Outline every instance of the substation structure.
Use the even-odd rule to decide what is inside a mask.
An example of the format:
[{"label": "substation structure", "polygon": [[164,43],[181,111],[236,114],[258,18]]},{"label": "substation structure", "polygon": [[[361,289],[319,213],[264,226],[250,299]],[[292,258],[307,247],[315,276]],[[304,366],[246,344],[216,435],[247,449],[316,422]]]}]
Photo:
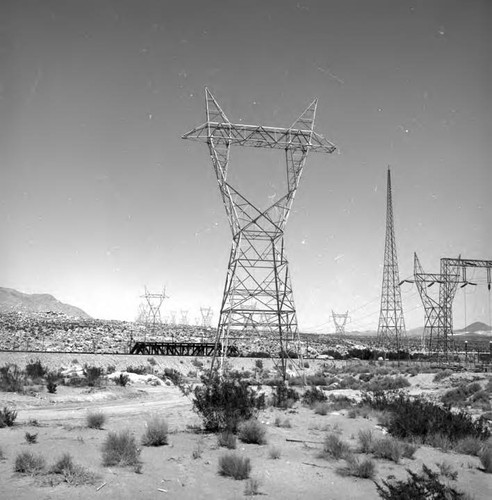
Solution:
[{"label": "substation structure", "polygon": [[[476,269],[481,268],[486,270],[487,276],[487,285],[490,292],[491,286],[492,260],[479,260],[459,258],[440,258],[440,274],[423,273],[424,272],[416,253],[414,253],[414,280],[422,300],[425,312],[424,332],[422,341],[424,349],[447,361],[455,352],[455,348],[453,336],[453,322],[452,305],[458,286],[463,287],[476,284],[467,281],[466,270],[470,268]],[[429,296],[429,288],[439,283],[438,299]]]},{"label": "substation structure", "polygon": [[[264,333],[275,336],[278,342],[280,370],[285,379],[288,358],[292,352],[298,357],[289,361],[295,366],[302,366],[301,362],[295,361],[301,356],[297,318],[285,249],[284,234],[286,224],[301,177],[308,152],[333,153],[336,147],[313,130],[317,104],[317,99],[312,102],[290,128],[283,128],[231,123],[210,92],[205,88],[206,106],[206,122],[185,134],[182,138],[207,143],[221,195],[232,232],[232,245],[216,336],[216,343],[222,345],[218,369],[222,367],[229,343],[235,338],[248,342],[252,336]],[[258,208],[227,181],[231,146],[240,146],[283,150],[286,158],[287,178],[287,192],[265,209]],[[215,355],[212,362],[212,370],[216,361]]]}]

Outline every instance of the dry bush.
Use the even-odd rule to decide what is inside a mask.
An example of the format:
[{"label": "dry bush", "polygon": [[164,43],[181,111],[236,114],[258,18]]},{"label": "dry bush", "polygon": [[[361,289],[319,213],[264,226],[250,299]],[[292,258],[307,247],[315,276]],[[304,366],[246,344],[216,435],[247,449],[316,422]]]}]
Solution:
[{"label": "dry bush", "polygon": [[17,455],[14,465],[14,472],[17,472],[25,474],[40,474],[44,470],[46,463],[44,457],[40,455],[36,455],[28,451],[24,451]]},{"label": "dry bush", "polygon": [[373,446],[373,452],[376,457],[390,460],[396,463],[399,463],[403,451],[401,443],[395,439],[390,437],[387,437],[374,441]]},{"label": "dry bush", "polygon": [[242,457],[233,452],[231,453],[227,453],[219,457],[219,474],[227,477],[231,477],[237,480],[247,479],[251,471],[251,466],[250,459],[246,457]]},{"label": "dry bush", "polygon": [[235,435],[231,432],[229,431],[223,431],[225,432],[220,433],[218,437],[218,445],[229,449],[236,449],[237,443],[237,439]]},{"label": "dry bush", "polygon": [[414,455],[418,448],[417,444],[408,442],[403,442],[401,443],[402,447],[402,455],[404,458],[413,459]]},{"label": "dry bush", "polygon": [[273,446],[272,445],[269,449],[269,458],[272,459],[279,459],[281,455],[281,451],[279,447]]},{"label": "dry bush", "polygon": [[346,457],[350,452],[349,445],[340,439],[339,436],[333,433],[327,435],[323,444],[323,449],[319,456],[321,458],[338,460]]},{"label": "dry bush", "polygon": [[330,405],[328,403],[324,402],[318,402],[314,404],[314,413],[316,414],[323,415],[327,415],[330,409]]},{"label": "dry bush", "polygon": [[37,438],[38,434],[32,434],[28,432],[25,432],[25,439],[28,444],[34,444],[37,442]]},{"label": "dry bush", "polygon": [[146,422],[146,428],[145,432],[142,437],[141,440],[143,446],[160,446],[168,444],[168,424],[162,417],[154,416]]},{"label": "dry bush", "polygon": [[437,463],[435,464],[438,466],[440,474],[452,480],[456,480],[458,476],[458,472],[454,470],[450,464],[444,461],[443,462]]},{"label": "dry bush", "polygon": [[238,430],[238,436],[241,441],[245,443],[256,444],[266,444],[266,430],[265,426],[261,424],[258,420],[254,419],[250,419],[240,424]]},{"label": "dry bush", "polygon": [[89,412],[87,415],[86,419],[87,427],[90,428],[97,429],[101,430],[106,420],[106,417],[103,412],[97,411],[94,412]]},{"label": "dry bush", "polygon": [[17,411],[4,406],[3,410],[0,410],[0,428],[7,427],[12,427],[17,417]]},{"label": "dry bush", "polygon": [[365,430],[359,430],[358,435],[358,440],[361,453],[371,453],[373,448],[374,438],[372,430],[369,429]]},{"label": "dry bush", "polygon": [[130,433],[127,429],[118,433],[110,432],[107,436],[102,448],[103,462],[103,466],[109,466],[118,465],[122,466],[135,465],[139,463],[139,459],[140,451],[137,447],[135,438]]},{"label": "dry bush", "polygon": [[483,441],[477,438],[473,437],[468,437],[457,441],[453,448],[455,452],[469,455],[478,456],[482,449],[483,449],[484,443]]},{"label": "dry bush", "polygon": [[259,486],[260,486],[260,482],[259,480],[254,478],[249,478],[251,479],[248,479],[245,485],[244,495],[247,496],[253,496],[260,495]]},{"label": "dry bush", "polygon": [[72,456],[68,453],[65,453],[53,464],[49,471],[52,476],[47,477],[44,482],[54,486],[58,483],[65,482],[73,486],[86,485],[90,485],[95,484],[99,477],[100,476],[73,462]]},{"label": "dry bush", "polygon": [[373,479],[376,471],[376,466],[373,460],[369,458],[365,458],[360,461],[355,455],[349,454],[345,459],[347,464],[346,467],[341,468],[336,471],[340,474],[351,476],[368,479]]}]

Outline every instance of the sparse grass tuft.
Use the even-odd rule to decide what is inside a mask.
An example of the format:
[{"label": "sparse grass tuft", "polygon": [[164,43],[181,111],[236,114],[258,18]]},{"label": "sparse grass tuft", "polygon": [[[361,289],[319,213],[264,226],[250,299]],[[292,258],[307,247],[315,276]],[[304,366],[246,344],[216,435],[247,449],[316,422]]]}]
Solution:
[{"label": "sparse grass tuft", "polygon": [[229,431],[223,431],[225,432],[220,433],[218,437],[218,445],[229,449],[236,449],[237,443],[237,439],[235,435],[231,432]]},{"label": "sparse grass tuft", "polygon": [[484,443],[483,441],[477,438],[473,437],[468,437],[457,441],[453,448],[456,452],[469,455],[478,456],[482,449],[483,449]]},{"label": "sparse grass tuft", "polygon": [[146,429],[144,434],[141,439],[142,445],[147,446],[160,446],[168,444],[168,432],[169,432],[167,423],[162,417],[154,416],[146,422]]},{"label": "sparse grass tuft", "polygon": [[106,416],[102,412],[98,411],[94,412],[89,412],[87,415],[86,419],[87,427],[89,428],[98,429],[102,429],[103,426],[106,420]]},{"label": "sparse grass tuft", "polygon": [[251,466],[250,459],[246,457],[242,457],[233,452],[227,453],[219,457],[219,474],[227,477],[231,477],[237,480],[247,479],[251,471]]},{"label": "sparse grass tuft", "polygon": [[341,440],[338,435],[331,433],[326,436],[323,446],[323,449],[319,456],[321,458],[338,460],[346,457],[350,453],[350,449],[347,443]]},{"label": "sparse grass tuft", "polygon": [[371,453],[373,448],[374,438],[372,430],[368,429],[369,430],[359,430],[358,435],[358,439],[361,453]]},{"label": "sparse grass tuft", "polygon": [[403,451],[401,443],[395,439],[390,437],[386,437],[381,439],[374,441],[373,446],[373,452],[376,458],[380,458],[387,459],[397,463],[399,462]]},{"label": "sparse grass tuft", "polygon": [[330,409],[330,405],[328,403],[324,402],[318,402],[314,404],[314,413],[316,414],[323,415],[327,415]]},{"label": "sparse grass tuft", "polygon": [[92,485],[99,479],[98,475],[73,462],[72,456],[68,453],[65,453],[53,464],[49,471],[52,475],[56,475],[56,479],[53,477],[49,477],[44,482],[53,486],[61,482],[65,482],[73,486],[86,485]]},{"label": "sparse grass tuft", "polygon": [[245,443],[258,444],[266,444],[266,428],[258,420],[254,419],[250,419],[240,424],[238,430],[238,436],[241,441]]},{"label": "sparse grass tuft", "polygon": [[17,455],[14,465],[14,472],[33,475],[36,474],[40,474],[44,470],[46,463],[44,457],[40,455],[36,455],[28,451],[24,451]]},{"label": "sparse grass tuft", "polygon": [[245,486],[244,495],[247,496],[255,496],[260,494],[259,490],[260,482],[258,479],[253,478],[249,478],[246,483]]},{"label": "sparse grass tuft", "polygon": [[118,433],[110,432],[107,436],[102,448],[103,460],[103,466],[111,466],[115,465],[126,466],[136,465],[139,461],[140,450],[137,447],[135,438],[130,433],[127,429]]},{"label": "sparse grass tuft", "polygon": [[347,464],[346,467],[341,468],[336,471],[343,475],[345,475],[368,479],[373,479],[376,471],[376,466],[373,460],[369,458],[365,458],[360,461],[354,454],[349,454],[345,459]]}]

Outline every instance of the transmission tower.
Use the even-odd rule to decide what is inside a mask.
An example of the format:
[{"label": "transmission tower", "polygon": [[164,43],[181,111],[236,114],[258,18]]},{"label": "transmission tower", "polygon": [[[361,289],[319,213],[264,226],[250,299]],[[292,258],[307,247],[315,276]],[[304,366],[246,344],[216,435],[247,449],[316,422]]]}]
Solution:
[{"label": "transmission tower", "polygon": [[184,325],[188,325],[188,311],[186,310],[180,310],[181,318],[181,324]]},{"label": "transmission tower", "polygon": [[173,311],[170,311],[170,324],[172,325],[176,325],[176,316],[177,312],[175,310],[171,310]]},{"label": "transmission tower", "polygon": [[[466,273],[466,268],[484,268],[487,272],[487,284],[490,291],[491,281],[492,260],[481,260],[457,258],[440,258],[440,274],[423,273],[424,272],[416,253],[414,253],[414,280],[422,300],[425,312],[423,347],[430,352],[442,357],[447,361],[449,354],[455,351],[453,332],[453,322],[452,305],[458,286],[463,287],[476,284],[467,280]],[[438,299],[430,297],[430,289],[435,283],[439,284]]]},{"label": "transmission tower", "polygon": [[150,293],[145,286],[145,294],[140,298],[145,298],[146,302],[146,311],[142,314],[144,315],[147,328],[146,329],[144,342],[146,339],[147,331],[148,329],[151,333],[153,337],[162,324],[162,321],[160,311],[162,304],[167,297],[165,293],[165,289],[164,287],[162,293]]},{"label": "transmission tower", "polygon": [[202,326],[205,328],[210,328],[211,326],[212,319],[213,315],[213,312],[211,307],[206,308],[204,307],[200,307],[200,311],[202,319]]},{"label": "transmission tower", "polygon": [[[185,134],[182,138],[203,142],[207,144],[230,226],[233,239],[215,343],[221,343],[222,349],[219,364],[221,368],[230,337],[234,334],[242,333],[246,335],[245,324],[249,324],[251,316],[258,329],[277,336],[280,349],[281,373],[285,379],[289,349],[301,354],[297,319],[287,259],[285,254],[284,231],[308,153],[313,152],[333,153],[336,147],[313,130],[317,103],[316,99],[289,128],[283,128],[236,124],[232,124],[209,91],[205,88],[206,100],[206,122]],[[261,210],[249,201],[227,181],[231,145],[282,150],[286,156],[287,176],[287,193],[276,200],[267,209]]]},{"label": "transmission tower", "polygon": [[386,229],[383,274],[380,313],[377,336],[379,346],[384,347],[393,348],[397,351],[401,351],[406,335],[401,296],[398,263],[394,229],[391,182],[391,177],[390,170],[388,167],[387,176],[387,198]]},{"label": "transmission tower", "polygon": [[335,325],[336,334],[342,336],[346,335],[345,334],[345,326],[348,320],[349,320],[348,311],[346,313],[342,314],[336,314],[332,309],[332,318]]}]

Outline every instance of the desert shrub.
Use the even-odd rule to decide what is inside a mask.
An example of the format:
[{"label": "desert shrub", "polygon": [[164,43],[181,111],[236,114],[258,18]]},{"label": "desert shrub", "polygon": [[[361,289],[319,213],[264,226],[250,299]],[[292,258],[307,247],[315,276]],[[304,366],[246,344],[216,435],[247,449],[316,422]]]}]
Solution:
[{"label": "desert shrub", "polygon": [[194,358],[191,363],[192,363],[192,365],[199,369],[202,369],[203,367],[203,362],[199,360],[196,358]]},{"label": "desert shrub", "polygon": [[396,437],[405,438],[419,437],[425,442],[433,435],[439,434],[448,437],[452,442],[470,436],[485,440],[491,435],[486,422],[483,418],[475,420],[465,412],[453,412],[447,407],[441,407],[421,397],[411,398],[403,393],[391,394],[380,392],[371,394],[364,394],[361,402],[379,410],[389,411],[391,415],[386,426],[389,432]]},{"label": "desert shrub", "polygon": [[373,460],[369,458],[365,458],[360,460],[352,454],[350,454],[345,458],[347,465],[343,468],[336,471],[342,474],[361,478],[370,479],[374,477],[376,470],[376,466]]},{"label": "desert shrub", "polygon": [[26,364],[25,371],[26,375],[32,379],[38,379],[43,378],[47,370],[46,369],[42,364],[40,360],[35,361],[32,360]]},{"label": "desert shrub", "polygon": [[44,469],[46,464],[45,460],[43,456],[34,454],[28,451],[24,451],[17,455],[14,465],[14,472],[17,472],[25,474],[37,474],[41,473]]},{"label": "desert shrub", "polygon": [[58,373],[53,371],[50,371],[46,373],[45,377],[46,381],[46,385],[47,391],[51,394],[57,393],[56,392],[57,388],[57,383],[59,379],[59,377]]},{"label": "desert shrub", "polygon": [[18,366],[14,364],[6,364],[0,368],[0,389],[7,392],[22,392],[24,388],[24,373],[20,370]]},{"label": "desert shrub", "polygon": [[354,404],[354,400],[346,396],[341,395],[337,396],[336,396],[331,395],[329,399],[330,408],[335,411],[336,411],[349,408]]},{"label": "desert shrub", "polygon": [[277,416],[275,419],[274,424],[276,427],[289,428],[293,427],[292,426],[290,420],[287,418],[282,420],[281,417]]},{"label": "desert shrub", "polygon": [[147,359],[148,364],[152,366],[153,367],[157,365],[156,359],[151,357]]},{"label": "desert shrub", "polygon": [[359,380],[363,382],[368,382],[376,375],[373,373],[361,373],[359,376]]},{"label": "desert shrub", "polygon": [[323,390],[319,389],[316,387],[311,387],[306,390],[302,396],[301,400],[304,405],[312,406],[318,402],[324,402],[328,399]]},{"label": "desert shrub", "polygon": [[197,378],[197,371],[195,370],[191,370],[187,373],[187,377],[192,378]]},{"label": "desert shrub", "polygon": [[[326,386],[327,384],[327,378],[323,376],[324,375],[317,373],[319,374],[309,375],[306,377],[306,381],[307,385],[314,386]],[[301,381],[302,383],[302,379],[300,376]],[[303,385],[305,384],[300,384]]]},{"label": "desert shrub", "polygon": [[108,374],[108,375],[113,373],[117,370],[116,369],[115,365],[108,365],[106,368],[106,374]]},{"label": "desert shrub", "polygon": [[237,443],[237,439],[236,437],[232,432],[228,431],[222,431],[218,436],[218,445],[229,449],[236,449]]},{"label": "desert shrub", "polygon": [[260,494],[259,489],[260,483],[258,479],[250,478],[246,482],[245,486],[244,495],[247,496],[255,496]]},{"label": "desert shrub", "polygon": [[356,390],[360,388],[361,384],[361,382],[356,378],[350,375],[349,375],[340,380],[339,385],[340,389],[352,389]]},{"label": "desert shrub", "polygon": [[395,377],[389,376],[385,376],[381,377],[376,377],[372,379],[366,384],[365,388],[369,391],[384,391],[400,389],[406,387],[410,386],[408,379],[402,376]]},{"label": "desert shrub", "polygon": [[164,372],[165,377],[169,379],[175,385],[180,385],[182,381],[182,376],[180,372],[179,371],[172,368],[166,368],[165,367]]},{"label": "desert shrub", "polygon": [[118,433],[114,432],[109,432],[102,446],[103,464],[105,466],[109,466],[118,465],[122,466],[135,465],[139,462],[139,457],[140,451],[137,446],[135,438],[131,435],[129,431],[125,430]]},{"label": "desert shrub", "polygon": [[401,443],[402,447],[402,455],[404,458],[413,459],[416,451],[417,451],[418,447],[416,444],[408,442],[403,442]]},{"label": "desert shrub", "polygon": [[456,452],[469,455],[478,456],[484,445],[483,441],[477,438],[473,437],[467,437],[457,441],[453,447]]},{"label": "desert shrub", "polygon": [[251,419],[240,423],[238,429],[238,436],[241,441],[245,443],[256,444],[266,444],[266,429],[257,419]]},{"label": "desert shrub", "polygon": [[291,408],[300,397],[297,391],[291,387],[289,387],[283,382],[279,382],[272,394],[272,400],[273,406],[286,409]]},{"label": "desert shrub", "polygon": [[323,449],[319,456],[320,458],[333,459],[338,460],[346,457],[350,453],[350,449],[347,443],[341,440],[335,433],[331,433],[326,436],[323,445]]},{"label": "desert shrub", "polygon": [[483,470],[488,473],[492,473],[492,446],[488,445],[490,446],[485,446],[479,454],[479,458],[483,467]]},{"label": "desert shrub", "polygon": [[247,479],[251,471],[251,466],[250,459],[246,457],[242,457],[233,452],[227,453],[219,457],[219,474],[224,476],[231,477],[237,480]]},{"label": "desert shrub", "polygon": [[260,409],[264,408],[265,404],[264,395],[256,392],[243,380],[221,378],[215,373],[210,376],[202,376],[202,385],[196,386],[193,392],[193,406],[203,419],[205,429],[212,432],[226,430],[236,433],[239,422],[255,417]]},{"label": "desert shrub", "polygon": [[142,437],[141,441],[143,446],[160,446],[168,444],[168,424],[162,417],[154,416],[146,422],[146,428],[145,432]]},{"label": "desert shrub", "polygon": [[468,384],[463,384],[446,392],[441,398],[442,403],[446,405],[452,405],[459,406],[464,405],[468,398],[476,393],[481,390],[481,385],[476,382]]},{"label": "desert shrub", "polygon": [[96,412],[89,412],[86,417],[86,423],[88,428],[98,429],[102,429],[102,427],[106,421],[106,417],[103,413],[99,411],[94,411]]},{"label": "desert shrub", "polygon": [[0,412],[0,428],[7,427],[12,427],[17,417],[17,411],[9,408],[8,407],[4,407]]},{"label": "desert shrub", "polygon": [[263,361],[260,359],[256,359],[255,362],[255,368],[259,370],[259,371],[263,370],[264,366]]},{"label": "desert shrub", "polygon": [[83,371],[88,387],[92,387],[100,384],[101,377],[103,374],[103,369],[100,367],[86,365],[84,367]]},{"label": "desert shrub", "polygon": [[119,376],[118,376],[113,379],[116,384],[122,387],[126,387],[130,380],[130,377],[125,373],[120,373]]},{"label": "desert shrub", "polygon": [[143,365],[142,365],[134,367],[135,366],[129,366],[126,368],[126,372],[140,375],[144,375],[148,374],[148,367]]},{"label": "desert shrub", "polygon": [[444,461],[443,462],[437,463],[435,464],[438,466],[440,475],[447,477],[447,478],[452,480],[456,480],[458,476],[458,472],[454,470],[450,464]]},{"label": "desert shrub", "polygon": [[[75,486],[89,484],[94,484],[98,479],[98,475],[73,462],[72,456],[68,453],[64,453],[50,468],[49,473],[59,476],[59,482],[66,482],[71,485]],[[49,485],[54,485],[55,481],[54,482],[51,476]]]},{"label": "desert shrub", "polygon": [[314,413],[317,414],[323,415],[327,415],[330,409],[330,405],[328,403],[324,402],[318,402],[314,404]]},{"label": "desert shrub", "polygon": [[403,500],[407,499],[418,500],[436,499],[457,500],[465,500],[467,496],[448,485],[444,484],[439,481],[439,475],[431,470],[424,464],[422,474],[415,473],[407,469],[407,473],[411,476],[405,481],[390,482],[383,480],[383,486],[377,483],[376,484],[377,489],[380,496],[384,500]]},{"label": "desert shrub", "polygon": [[447,452],[453,448],[453,443],[452,439],[448,435],[441,433],[434,434],[430,434],[426,436],[425,440],[425,444],[432,447],[439,449],[445,452]]},{"label": "desert shrub", "polygon": [[390,437],[386,437],[381,439],[375,440],[373,443],[372,450],[375,457],[380,458],[387,459],[397,463],[399,462],[403,451],[401,443],[395,439]]},{"label": "desert shrub", "polygon": [[373,446],[374,438],[372,430],[368,429],[366,430],[359,430],[358,435],[358,440],[360,448],[361,453],[370,453],[372,450]]},{"label": "desert shrub", "polygon": [[448,377],[453,374],[453,371],[449,369],[447,369],[437,372],[433,378],[433,382],[438,382]]},{"label": "desert shrub", "polygon": [[192,458],[195,460],[201,458],[203,453],[203,444],[202,442],[198,442],[192,452]]},{"label": "desert shrub", "polygon": [[279,459],[281,455],[281,451],[279,447],[273,446],[272,445],[269,449],[269,458],[272,459]]},{"label": "desert shrub", "polygon": [[0,446],[0,460],[4,460],[5,458],[5,456],[2,448]]},{"label": "desert shrub", "polygon": [[25,441],[29,444],[34,444],[37,442],[37,438],[38,434],[37,433],[33,434],[29,433],[30,432],[25,432]]}]

